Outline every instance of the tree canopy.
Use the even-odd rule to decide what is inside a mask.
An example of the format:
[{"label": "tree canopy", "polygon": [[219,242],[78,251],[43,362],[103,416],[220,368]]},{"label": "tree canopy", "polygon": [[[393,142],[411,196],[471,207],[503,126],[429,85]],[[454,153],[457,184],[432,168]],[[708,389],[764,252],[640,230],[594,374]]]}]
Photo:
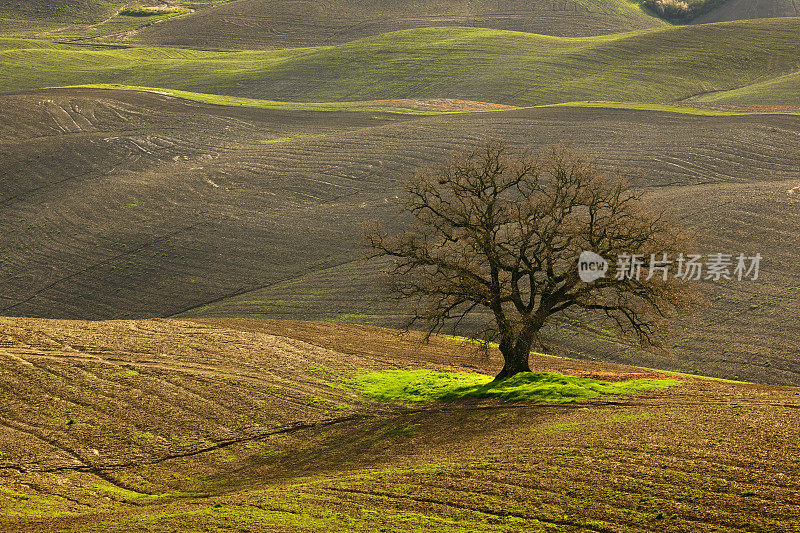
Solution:
[{"label": "tree canopy", "polygon": [[[393,236],[377,225],[366,233],[371,256],[392,258],[386,277],[393,298],[413,301],[415,310],[408,324],[423,323],[429,333],[439,332],[446,324],[456,325],[481,308],[490,319],[481,333],[486,340],[497,340],[505,363],[497,378],[501,379],[529,369],[529,355],[542,327],[553,316],[571,309],[584,309],[612,321],[618,329],[648,346],[655,346],[671,312],[690,303],[693,294],[685,282],[670,277],[646,260],[655,261],[685,251],[691,240],[685,231],[663,213],[653,210],[644,200],[642,191],[631,188],[622,171],[607,173],[600,170],[593,159],[563,146],[551,147],[536,156],[514,155],[502,143],[490,142],[464,154],[453,156],[445,165],[420,171],[405,182],[401,210],[408,218],[408,226]],[[585,282],[579,271],[579,259],[594,258],[597,278]],[[645,264],[619,262],[623,256],[645,259]]]}]

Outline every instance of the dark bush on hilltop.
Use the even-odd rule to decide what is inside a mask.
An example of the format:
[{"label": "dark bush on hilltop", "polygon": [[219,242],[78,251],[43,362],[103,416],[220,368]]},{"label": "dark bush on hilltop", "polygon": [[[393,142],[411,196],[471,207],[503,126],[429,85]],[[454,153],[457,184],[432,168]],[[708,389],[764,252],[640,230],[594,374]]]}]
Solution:
[{"label": "dark bush on hilltop", "polygon": [[643,5],[651,10],[660,17],[672,21],[681,21],[689,19],[692,9],[686,1],[678,0],[644,0]]},{"label": "dark bush on hilltop", "polygon": [[674,23],[686,23],[699,16],[708,12],[722,4],[725,0],[643,0],[642,5],[652,11],[661,18]]},{"label": "dark bush on hilltop", "polygon": [[129,16],[146,17],[164,15],[170,15],[181,14],[189,11],[188,9],[174,8],[150,7],[134,7],[125,9],[120,12],[120,15]]}]

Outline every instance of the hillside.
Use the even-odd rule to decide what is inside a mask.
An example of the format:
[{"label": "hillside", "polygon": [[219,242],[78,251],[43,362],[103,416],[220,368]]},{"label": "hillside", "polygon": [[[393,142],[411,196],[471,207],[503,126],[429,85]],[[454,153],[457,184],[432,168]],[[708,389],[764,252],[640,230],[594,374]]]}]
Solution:
[{"label": "hillside", "polygon": [[611,381],[641,379],[672,380],[669,388],[562,403],[507,402],[476,400],[408,404],[375,401],[350,388],[351,378],[367,370],[400,368],[490,371],[498,365],[497,352],[486,359],[459,342],[436,338],[430,346],[375,328],[293,322],[204,322],[160,320],[88,322],[0,319],[0,392],[4,405],[0,426],[0,531],[146,532],[229,529],[245,532],[282,531],[455,531],[546,531],[557,529],[648,531],[795,531],[798,526],[798,390],[659,374],[645,369],[541,356],[532,357],[533,369]]},{"label": "hillside", "polygon": [[31,21],[53,20],[65,22],[84,23],[99,21],[103,17],[111,14],[117,8],[127,3],[122,0],[27,0],[23,2],[16,0],[0,0],[0,13],[5,17]]},{"label": "hillside", "polygon": [[[0,0],[0,533],[250,533],[391,532],[799,533],[800,529],[800,245],[800,0]],[[412,173],[431,168],[434,189],[442,163],[498,140],[511,156],[537,156],[555,144],[592,157],[598,186],[607,186],[606,171],[628,178],[631,191],[582,194],[583,165],[500,167],[486,161],[487,174],[523,172],[546,191],[519,235],[528,262],[501,250],[476,282],[470,253],[507,236],[508,220],[462,248],[458,241],[475,219],[482,227],[517,213],[506,197],[539,189],[512,180],[508,188],[452,166],[459,180],[451,194],[432,193],[441,208],[481,203],[486,213],[454,216],[436,253],[454,263],[446,305],[466,293],[475,296],[476,311],[427,337],[421,329],[403,330],[411,303],[390,298],[382,275],[392,258],[369,256],[364,230],[378,223],[391,233],[410,226],[398,207]],[[647,348],[619,332],[610,312],[637,313],[628,300],[658,298],[674,290],[656,279],[643,289],[619,275],[626,252],[631,261],[667,246],[670,274],[681,277],[686,254],[700,253],[703,275],[689,282],[698,291],[690,306],[663,317],[672,327],[648,329],[659,346]],[[617,285],[579,285],[579,305],[563,309],[565,289],[577,277],[552,276],[557,249],[617,256]],[[476,341],[499,321],[506,301],[515,314],[513,353],[506,366],[497,344]],[[584,214],[601,235],[580,247],[538,216],[546,210],[570,232]],[[542,325],[517,296],[533,291],[530,306],[560,311]],[[515,276],[513,264],[544,264],[549,281],[533,292],[542,271]],[[739,254],[761,261],[737,279]],[[677,233],[661,242],[652,229],[664,223]],[[474,184],[496,203],[463,195]],[[601,207],[559,205],[585,196]],[[401,239],[405,246],[436,242],[425,236]],[[510,296],[497,295],[497,283],[508,283]],[[423,269],[444,270],[423,256]],[[541,242],[530,244],[527,225]]]},{"label": "hillside", "polygon": [[113,15],[128,2],[122,0],[0,0],[0,35],[29,35],[43,31],[53,31],[68,25],[87,25],[100,23]]},{"label": "hillside", "polygon": [[184,19],[148,28],[138,34],[133,40],[150,44],[201,48],[238,49],[302,47],[339,44],[392,31],[435,26],[466,26],[565,36],[584,36],[606,34],[662,26],[666,23],[644,13],[636,4],[623,0],[579,0],[523,2],[512,0],[442,0],[435,2],[407,2],[395,0],[336,0],[324,2],[278,0],[240,0],[203,11]]},{"label": "hillside", "polygon": [[670,28],[583,39],[571,39],[483,29],[447,28],[422,29],[391,33],[333,47],[276,51],[214,52],[164,48],[97,49],[20,40],[0,40],[2,64],[0,90],[7,91],[89,83],[116,83],[260,98],[306,102],[415,98],[450,98],[518,105],[533,105],[579,100],[599,100],[668,102],[711,91],[726,90],[785,74],[795,69],[800,52],[800,17],[725,24]]},{"label": "hillside", "polygon": [[800,7],[795,0],[727,0],[718,7],[710,12],[696,18],[693,22],[698,24],[703,23],[721,22],[739,20],[781,17],[795,17],[800,16]]},{"label": "hillside", "polygon": [[[211,105],[152,93],[93,89],[61,89],[0,96],[0,147],[5,155],[0,161],[0,222],[5,231],[0,236],[0,314],[97,319],[161,316],[255,316],[397,323],[374,283],[377,266],[357,262],[358,230],[366,219],[390,219],[396,181],[421,165],[443,160],[451,151],[465,148],[488,134],[508,139],[515,147],[532,149],[561,140],[600,156],[602,164],[644,169],[636,184],[653,188],[653,200],[671,205],[689,223],[708,233],[703,240],[708,248],[764,254],[764,276],[756,285],[707,287],[713,306],[678,330],[673,356],[661,358],[639,353],[597,331],[573,336],[549,334],[564,352],[583,357],[610,357],[639,364],[657,362],[665,368],[778,383],[799,383],[800,367],[794,357],[798,334],[788,326],[798,321],[798,295],[792,265],[800,260],[797,249],[786,245],[797,232],[796,197],[788,194],[798,183],[800,117],[788,115],[706,115],[626,109],[560,107],[432,116],[362,111],[306,111]],[[720,320],[739,333],[726,338]]]}]

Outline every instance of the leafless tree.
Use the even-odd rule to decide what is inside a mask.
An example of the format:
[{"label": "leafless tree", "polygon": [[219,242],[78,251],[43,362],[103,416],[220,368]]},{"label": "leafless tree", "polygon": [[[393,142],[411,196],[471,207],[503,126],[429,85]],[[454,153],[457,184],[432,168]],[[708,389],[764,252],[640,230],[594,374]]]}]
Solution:
[{"label": "leafless tree", "polygon": [[[407,228],[391,236],[376,223],[366,234],[370,256],[392,258],[386,277],[393,297],[414,302],[415,312],[407,324],[424,323],[429,334],[441,331],[446,324],[457,324],[479,308],[490,318],[483,338],[497,340],[505,363],[498,380],[529,370],[529,356],[542,327],[552,317],[571,308],[591,311],[610,319],[623,333],[635,336],[643,345],[656,346],[672,311],[693,301],[693,293],[686,284],[649,266],[650,258],[672,257],[691,242],[686,233],[664,214],[649,209],[640,191],[631,188],[621,172],[606,174],[589,158],[566,147],[552,147],[535,157],[511,155],[502,143],[490,142],[437,168],[421,171],[404,183],[405,193],[400,209],[408,218]],[[580,278],[578,260],[583,251],[592,251],[608,261],[606,276],[587,283]],[[617,263],[618,254],[635,254],[648,260],[637,279],[633,270],[623,269]]]}]

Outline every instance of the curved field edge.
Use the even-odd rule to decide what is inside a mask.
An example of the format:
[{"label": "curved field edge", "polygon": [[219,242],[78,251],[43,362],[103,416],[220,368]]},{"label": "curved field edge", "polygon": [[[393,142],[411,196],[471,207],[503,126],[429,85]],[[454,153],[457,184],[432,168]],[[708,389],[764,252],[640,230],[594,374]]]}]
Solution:
[{"label": "curved field edge", "polygon": [[81,85],[46,88],[53,89],[86,88],[148,92],[192,101],[225,106],[236,106],[295,111],[339,112],[344,111],[362,112],[366,111],[425,116],[485,112],[509,111],[523,109],[563,107],[616,109],[662,112],[704,116],[737,116],[779,114],[800,115],[800,110],[784,109],[725,110],[683,105],[634,102],[590,101],[579,101],[533,106],[517,106],[465,100],[423,99],[408,99],[338,102],[302,102],[278,101],[185,91],[156,87],[131,86],[116,84],[85,84]]},{"label": "curved field edge", "polygon": [[305,102],[345,102],[373,100],[446,98],[522,106],[593,100],[658,103],[685,99],[705,92],[729,90],[784,75],[795,70],[800,52],[800,18],[784,18],[648,30],[590,38],[561,38],[516,32],[463,28],[429,28],[394,32],[331,47],[239,52],[216,52],[162,48],[132,48],[95,50],[22,41],[0,42],[1,91],[94,83],[111,83],[280,101]]},{"label": "curved field edge", "polygon": [[338,102],[302,102],[278,101],[230,96],[221,94],[213,94],[154,87],[131,86],[116,84],[85,84],[72,86],[52,87],[50,89],[90,88],[149,92],[194,101],[216,105],[249,107],[295,111],[329,111],[333,112],[348,111],[362,112],[369,111],[414,115],[441,115],[472,112],[482,112],[519,109],[519,107],[487,102],[479,102],[464,100],[443,100],[439,99],[427,100],[406,99]]},{"label": "curved field edge", "polygon": [[642,379],[611,382],[550,372],[529,372],[521,373],[499,382],[494,382],[492,377],[485,374],[460,372],[445,372],[422,369],[412,370],[381,370],[356,375],[345,383],[371,398],[383,401],[395,400],[405,402],[453,401],[466,398],[494,398],[506,401],[554,402],[563,403],[607,395],[631,394],[647,390],[660,389],[678,385],[680,381],[657,379]]}]

